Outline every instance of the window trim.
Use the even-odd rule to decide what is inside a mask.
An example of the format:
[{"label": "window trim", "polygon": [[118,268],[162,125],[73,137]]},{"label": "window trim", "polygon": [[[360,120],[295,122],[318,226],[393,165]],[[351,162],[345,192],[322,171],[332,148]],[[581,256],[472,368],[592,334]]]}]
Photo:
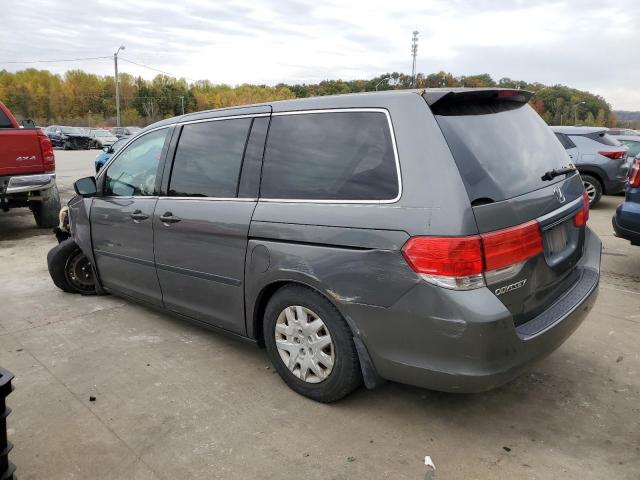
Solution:
[{"label": "window trim", "polygon": [[[352,200],[330,199],[299,199],[277,198],[267,198],[260,196],[257,202],[272,203],[299,203],[322,204],[390,204],[397,203],[402,196],[403,190],[403,185],[395,132],[389,111],[383,108],[378,108],[359,107],[355,108],[335,108],[276,112],[272,113],[272,117],[281,116],[288,116],[312,114],[338,113],[349,112],[370,112],[383,113],[386,117],[392,144],[396,169],[398,188],[398,194],[393,199],[379,200]],[[267,134],[267,139],[265,147],[265,156],[269,143],[269,138]],[[263,159],[263,169],[264,167],[264,157]]]}]

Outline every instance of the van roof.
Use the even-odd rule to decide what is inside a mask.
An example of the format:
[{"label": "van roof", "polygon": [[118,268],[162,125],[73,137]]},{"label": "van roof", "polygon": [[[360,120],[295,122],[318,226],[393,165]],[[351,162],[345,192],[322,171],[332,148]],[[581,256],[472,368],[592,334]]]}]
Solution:
[{"label": "van roof", "polygon": [[446,87],[442,88],[390,90],[375,92],[363,92],[282,100],[199,111],[163,120],[149,126],[144,130],[187,120],[192,120],[196,117],[204,118],[209,114],[231,111],[235,114],[242,114],[242,110],[246,109],[250,113],[249,109],[258,109],[262,107],[271,107],[273,112],[331,108],[344,108],[362,106],[367,106],[367,100],[375,100],[375,105],[384,106],[385,102],[391,102],[400,98],[416,95],[422,95],[430,106],[449,94],[458,95],[463,94],[467,95],[472,94],[485,95],[491,92],[501,91],[518,92],[525,101],[531,96],[531,92],[520,90],[496,88],[456,88]]}]

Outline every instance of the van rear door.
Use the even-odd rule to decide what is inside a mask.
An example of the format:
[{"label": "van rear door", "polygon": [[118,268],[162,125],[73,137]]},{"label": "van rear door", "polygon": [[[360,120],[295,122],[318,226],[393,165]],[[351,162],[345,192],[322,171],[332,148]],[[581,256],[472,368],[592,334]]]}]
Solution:
[{"label": "van rear door", "polygon": [[526,322],[543,311],[574,283],[580,274],[575,267],[582,256],[585,240],[584,218],[586,209],[582,183],[563,147],[543,120],[526,104],[532,94],[520,91],[492,89],[488,90],[464,90],[424,95],[440,127],[452,153],[469,196],[479,233],[519,231],[515,227],[537,222],[542,242],[542,252],[510,267],[487,272],[485,278],[487,285],[513,314],[516,325]]}]

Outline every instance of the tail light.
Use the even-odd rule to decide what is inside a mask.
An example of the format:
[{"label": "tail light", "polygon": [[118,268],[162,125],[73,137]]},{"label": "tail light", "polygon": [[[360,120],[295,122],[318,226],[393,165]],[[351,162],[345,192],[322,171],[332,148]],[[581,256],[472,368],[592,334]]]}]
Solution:
[{"label": "tail light", "polygon": [[617,160],[626,158],[627,152],[627,150],[617,150],[615,151],[600,151],[598,152],[599,154],[608,158]]},{"label": "tail light", "polygon": [[583,192],[582,199],[583,206],[581,210],[575,215],[574,220],[574,226],[579,227],[585,226],[589,218],[589,204],[590,200],[587,192]]},{"label": "tail light", "polygon": [[461,290],[467,290],[484,286],[486,282],[493,283],[502,278],[505,270],[509,270],[509,275],[515,274],[522,266],[525,260],[543,252],[542,238],[539,226],[535,220],[522,225],[475,236],[459,237],[430,237],[424,236],[412,237],[404,246],[402,250],[405,259],[411,268],[429,282],[443,287]]},{"label": "tail light", "polygon": [[55,172],[55,158],[53,148],[51,143],[48,137],[42,130],[38,130],[38,134],[37,134],[39,141],[41,153],[43,160],[43,166],[45,172]]},{"label": "tail light", "polygon": [[634,160],[629,173],[629,186],[635,188],[640,187],[640,158],[637,156]]}]

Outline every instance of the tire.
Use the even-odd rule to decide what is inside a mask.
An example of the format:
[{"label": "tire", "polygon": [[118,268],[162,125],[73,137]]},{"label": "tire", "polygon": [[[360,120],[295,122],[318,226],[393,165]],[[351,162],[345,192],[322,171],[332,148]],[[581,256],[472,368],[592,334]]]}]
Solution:
[{"label": "tire", "polygon": [[55,185],[49,189],[47,200],[32,203],[31,207],[36,223],[39,228],[52,228],[58,225],[59,221],[59,214],[61,207],[59,195],[59,192],[56,185]]},{"label": "tire", "polygon": [[589,205],[591,207],[595,206],[600,200],[602,196],[603,192],[603,188],[601,182],[596,178],[590,175],[581,175],[586,192],[587,191],[590,200]]},{"label": "tire", "polygon": [[[62,290],[69,293],[95,294],[95,283],[91,266],[87,258],[82,252],[73,239],[71,238],[62,242],[50,250],[47,255],[47,262],[50,275],[55,285]],[[85,272],[82,278],[78,278],[80,273]]]},{"label": "tire", "polygon": [[62,146],[63,148],[63,150],[70,150],[71,148],[70,143],[66,141],[64,141]]},{"label": "tire", "polygon": [[[298,393],[319,402],[328,403],[342,399],[361,385],[362,377],[359,361],[351,330],[337,309],[324,297],[312,289],[297,285],[290,285],[282,288],[275,293],[269,301],[265,310],[263,327],[266,349],[273,366],[287,385]],[[279,346],[285,345],[296,352],[295,357],[285,349],[279,349],[276,345],[276,331],[280,338]],[[320,320],[321,326],[319,330],[314,330],[310,325],[317,324],[316,320]],[[288,367],[283,356],[293,365],[292,370]],[[327,362],[326,358],[333,358],[332,366]],[[310,358],[316,364],[312,372]],[[323,346],[329,337],[330,345]],[[291,316],[287,315],[287,308],[293,308],[289,312]]]}]

